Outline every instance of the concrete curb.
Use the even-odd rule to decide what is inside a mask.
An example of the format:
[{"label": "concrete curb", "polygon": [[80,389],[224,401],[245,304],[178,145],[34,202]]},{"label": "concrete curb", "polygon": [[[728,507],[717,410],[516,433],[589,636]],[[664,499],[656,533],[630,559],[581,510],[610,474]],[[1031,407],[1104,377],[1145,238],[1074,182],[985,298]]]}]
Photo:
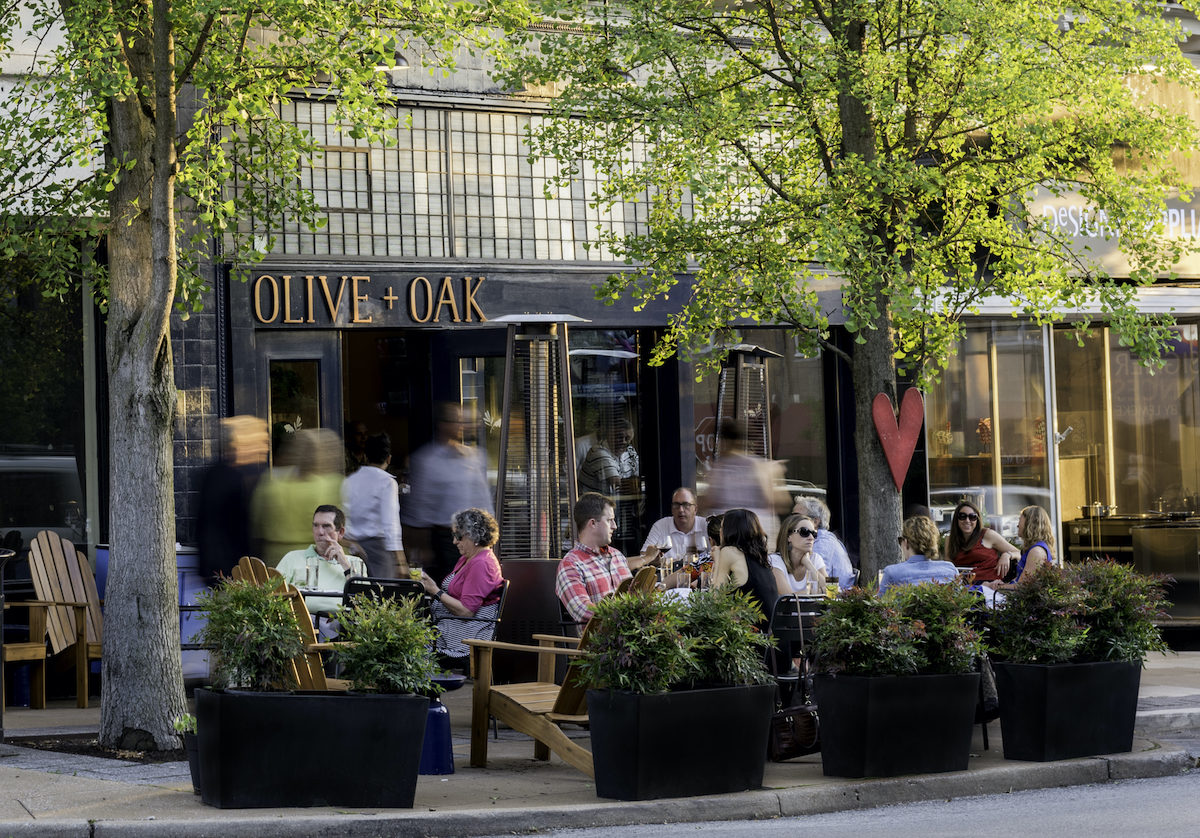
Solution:
[{"label": "concrete curb", "polygon": [[964,772],[826,784],[685,799],[530,808],[395,812],[377,814],[311,815],[274,812],[257,816],[239,812],[230,816],[179,819],[75,821],[71,820],[0,823],[4,835],[50,838],[168,837],[215,838],[292,838],[297,835],[355,838],[383,838],[387,836],[473,836],[530,833],[569,828],[606,827],[638,824],[767,819],[1034,789],[1080,785],[1127,779],[1173,776],[1197,768],[1196,760],[1185,751],[1168,748],[1142,752],[1049,763],[1011,763]]}]

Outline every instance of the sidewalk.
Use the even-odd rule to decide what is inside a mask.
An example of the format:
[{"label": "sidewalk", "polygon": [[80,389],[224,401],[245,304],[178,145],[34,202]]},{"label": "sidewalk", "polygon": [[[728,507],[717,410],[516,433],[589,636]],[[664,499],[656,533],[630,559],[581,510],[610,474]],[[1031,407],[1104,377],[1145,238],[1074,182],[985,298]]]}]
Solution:
[{"label": "sidewalk", "polygon": [[[4,713],[6,741],[0,745],[0,833],[5,835],[72,836],[286,836],[326,834],[353,836],[400,835],[445,836],[490,835],[562,828],[646,823],[765,818],[878,806],[896,803],[1175,774],[1194,768],[1200,755],[1200,651],[1153,657],[1142,676],[1137,735],[1133,753],[1044,764],[1004,761],[998,721],[989,726],[991,750],[983,751],[978,726],[969,770],[964,772],[874,780],[828,779],[822,776],[819,754],[781,764],[767,763],[763,790],[710,797],[630,803],[597,799],[592,781],[554,757],[547,763],[534,761],[529,738],[504,729],[490,745],[488,769],[469,768],[470,687],[444,696],[451,714],[457,774],[420,777],[413,810],[274,809],[220,810],[205,806],[192,794],[186,762],[148,765],[30,750],[19,746],[21,736],[97,730],[99,707],[82,710],[67,706],[39,711],[11,708]],[[314,763],[314,774],[337,768]]]}]

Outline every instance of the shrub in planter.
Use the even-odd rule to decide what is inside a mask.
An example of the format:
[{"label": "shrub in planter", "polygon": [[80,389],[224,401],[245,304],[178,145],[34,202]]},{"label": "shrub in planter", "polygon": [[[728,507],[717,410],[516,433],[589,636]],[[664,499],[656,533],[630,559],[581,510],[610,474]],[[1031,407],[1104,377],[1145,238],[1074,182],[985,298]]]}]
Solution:
[{"label": "shrub in planter", "polygon": [[992,615],[993,649],[1001,659],[995,663],[1005,758],[1042,761],[1131,751],[1141,668],[1146,652],[1166,649],[1154,620],[1166,605],[1161,578],[1142,576],[1130,567],[1109,560],[1059,568],[1044,565],[1014,589]]},{"label": "shrub in planter", "polygon": [[[196,694],[202,801],[220,807],[330,806],[412,807],[434,666],[430,646],[433,630],[402,603],[363,604],[343,620],[360,644],[342,651],[356,685],[370,693],[300,693],[198,690]],[[209,615],[205,639],[214,646],[222,685],[270,688],[286,683],[291,659],[304,650],[290,602],[269,588],[228,581],[208,597]],[[322,760],[338,769],[314,774],[311,754],[315,735],[319,738]],[[407,690],[423,694],[383,694]]]},{"label": "shrub in planter", "polygon": [[769,684],[773,681],[764,665],[766,649],[770,644],[770,638],[755,628],[762,616],[756,604],[746,595],[729,586],[691,593],[683,610],[683,635],[690,640],[693,669],[688,679],[694,687]]},{"label": "shrub in planter", "polygon": [[815,634],[818,674],[814,682],[821,727],[823,772],[828,776],[862,777],[963,770],[967,767],[980,675],[972,671],[983,644],[977,632],[969,625],[968,616],[979,600],[959,583],[897,587],[882,598],[860,588],[841,593],[818,623]]},{"label": "shrub in planter", "polygon": [[340,612],[341,639],[347,641],[334,652],[343,674],[351,683],[352,689],[363,692],[429,694],[436,689],[432,679],[438,670],[433,648],[438,633],[427,618],[419,614],[417,598],[408,598],[375,600],[367,597],[357,599],[354,607]]},{"label": "shrub in planter", "polygon": [[220,688],[235,687],[259,691],[289,689],[295,686],[292,660],[304,651],[303,640],[290,602],[278,593],[283,579],[264,586],[233,579],[224,579],[217,587],[200,595],[196,602],[207,613],[207,621],[198,636],[199,641],[212,649],[211,663],[214,685]]},{"label": "shrub in planter", "polygon": [[[765,763],[766,739],[775,695],[761,656],[766,640],[751,629],[762,615],[744,595],[721,591],[694,594],[690,606],[652,591],[609,596],[596,605],[580,670],[594,687],[587,692],[597,796],[621,799],[647,799],[731,792],[760,787]],[[713,632],[702,638],[693,632]]]}]

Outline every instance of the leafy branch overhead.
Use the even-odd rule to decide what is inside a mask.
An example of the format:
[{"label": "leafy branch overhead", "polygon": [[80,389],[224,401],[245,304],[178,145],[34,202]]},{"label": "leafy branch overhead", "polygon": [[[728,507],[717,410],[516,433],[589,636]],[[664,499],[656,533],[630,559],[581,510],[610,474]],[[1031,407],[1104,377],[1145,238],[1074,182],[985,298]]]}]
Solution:
[{"label": "leafy branch overhead", "polygon": [[[1012,301],[1013,312],[1044,320],[1055,309],[1078,307],[1112,315],[1139,356],[1153,356],[1162,337],[1162,320],[1130,317],[1134,287],[1170,270],[1183,246],[1165,237],[1161,221],[1164,199],[1181,183],[1173,166],[1195,143],[1196,130],[1174,98],[1195,92],[1197,72],[1180,50],[1180,20],[1141,0],[1096,0],[1079,16],[1056,2],[989,0],[813,0],[719,3],[702,0],[632,0],[618,4],[555,0],[540,7],[546,21],[506,57],[509,86],[554,85],[553,119],[533,134],[535,152],[557,157],[577,177],[581,160],[608,176],[595,187],[594,202],[608,208],[642,196],[650,201],[649,215],[608,234],[605,244],[632,265],[598,292],[602,298],[677,296],[678,274],[695,273],[684,309],[657,348],[661,359],[679,343],[698,348],[738,318],[791,324],[810,348],[828,331],[828,316],[815,294],[834,277],[843,285],[846,326],[863,341],[876,330],[889,333],[893,357],[936,369],[960,334],[959,319],[993,294]],[[1050,223],[1032,200],[1070,194],[1106,214],[1106,233],[1118,238],[1129,265],[1129,283],[1108,278],[1099,259]]]},{"label": "leafy branch overhead", "polygon": [[[385,68],[394,64],[397,49],[443,73],[453,69],[459,44],[481,47],[493,36],[487,26],[513,26],[523,19],[521,3],[370,0],[354,4],[281,0],[264,5],[190,0],[163,4],[169,15],[170,48],[167,67],[160,64],[152,48],[155,15],[150,3],[98,0],[30,0],[23,15],[0,18],[0,53],[10,38],[18,75],[0,100],[0,185],[0,257],[39,253],[48,290],[55,290],[78,269],[80,241],[96,244],[113,229],[150,210],[142,201],[112,210],[113,192],[138,163],[114,140],[110,100],[133,97],[151,125],[160,119],[159,84],[170,84],[178,98],[178,128],[174,137],[177,198],[193,223],[179,228],[181,269],[176,290],[179,304],[196,310],[206,281],[197,273],[197,260],[208,255],[214,236],[224,237],[225,259],[249,267],[269,252],[273,242],[256,240],[247,231],[268,221],[318,228],[323,223],[317,203],[300,176],[304,167],[322,155],[322,146],[365,139],[390,143],[395,111],[379,105],[391,100]],[[291,96],[301,92],[333,102],[333,126],[308,125],[285,114]]]}]

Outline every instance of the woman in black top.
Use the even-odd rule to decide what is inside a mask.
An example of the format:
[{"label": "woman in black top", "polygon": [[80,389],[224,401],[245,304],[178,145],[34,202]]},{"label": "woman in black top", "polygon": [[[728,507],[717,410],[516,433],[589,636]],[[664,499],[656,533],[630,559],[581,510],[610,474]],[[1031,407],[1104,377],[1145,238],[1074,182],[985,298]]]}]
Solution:
[{"label": "woman in black top", "polygon": [[722,520],[721,541],[722,548],[734,548],[744,554],[748,580],[738,589],[749,594],[763,612],[763,618],[759,626],[764,629],[773,610],[778,594],[778,584],[768,559],[767,539],[756,513],[742,507],[726,511]]}]

